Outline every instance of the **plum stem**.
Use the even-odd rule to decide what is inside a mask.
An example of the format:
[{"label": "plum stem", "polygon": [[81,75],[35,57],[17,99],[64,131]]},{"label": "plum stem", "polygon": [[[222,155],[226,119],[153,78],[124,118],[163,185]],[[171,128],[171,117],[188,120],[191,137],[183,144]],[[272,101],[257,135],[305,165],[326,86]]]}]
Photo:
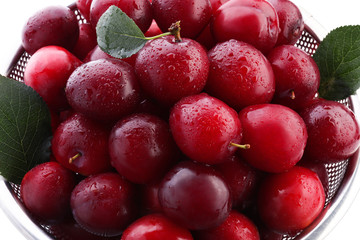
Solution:
[{"label": "plum stem", "polygon": [[230,145],[241,149],[249,149],[250,148],[250,144],[239,144],[231,142]]},{"label": "plum stem", "polygon": [[293,101],[295,98],[296,98],[294,90],[292,90],[290,94],[291,94],[290,97]]},{"label": "plum stem", "polygon": [[180,26],[180,21],[178,21],[174,23],[168,28],[170,29],[168,29],[171,34],[175,37],[175,42],[181,42],[182,40],[180,34],[181,27]]},{"label": "plum stem", "polygon": [[69,163],[72,164],[73,162],[73,161],[82,156],[82,154],[78,152],[77,154],[70,158],[69,159]]}]

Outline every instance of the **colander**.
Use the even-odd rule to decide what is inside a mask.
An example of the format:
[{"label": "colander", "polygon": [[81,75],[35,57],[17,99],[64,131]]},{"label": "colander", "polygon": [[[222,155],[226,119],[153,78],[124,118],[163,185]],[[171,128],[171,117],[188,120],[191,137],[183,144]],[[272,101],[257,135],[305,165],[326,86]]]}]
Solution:
[{"label": "colander", "polygon": [[[325,189],[327,198],[324,209],[318,218],[308,227],[296,236],[283,236],[283,240],[297,239],[295,240],[309,239],[313,240],[318,239],[324,239],[328,233],[332,230],[344,215],[354,199],[359,189],[360,178],[360,174],[358,170],[359,160],[359,150],[351,158],[334,164],[327,164],[326,166],[329,177],[329,187]],[[7,181],[0,176],[0,206],[11,221],[24,236],[26,238],[30,240],[43,240],[58,239],[63,240],[76,238],[64,234],[62,230],[55,225],[44,225],[40,223],[28,213],[20,199],[20,186]],[[306,11],[302,10],[306,26],[304,31],[296,46],[302,49],[310,55],[315,52],[320,42],[324,37],[326,33],[324,30]],[[21,46],[9,66],[6,75],[18,81],[23,81],[24,71],[30,56]],[[354,95],[340,102],[352,109],[359,120],[360,118],[360,103],[358,95]],[[76,14],[79,22],[85,21],[84,19],[76,8],[76,3],[69,6]]]}]

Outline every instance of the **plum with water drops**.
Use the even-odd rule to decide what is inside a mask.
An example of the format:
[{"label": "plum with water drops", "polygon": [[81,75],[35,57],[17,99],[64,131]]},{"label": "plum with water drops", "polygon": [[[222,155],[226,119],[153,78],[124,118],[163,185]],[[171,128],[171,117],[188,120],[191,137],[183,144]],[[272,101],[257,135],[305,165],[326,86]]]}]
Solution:
[{"label": "plum with water drops", "polygon": [[118,120],[122,117],[133,112],[137,107],[140,101],[140,87],[137,80],[132,66],[122,60],[112,59],[99,59],[99,60],[88,62],[80,66],[71,74],[67,82],[65,91],[69,103],[75,111],[82,113],[87,116],[94,119],[106,122],[113,122]]},{"label": "plum with water drops", "polygon": [[163,176],[169,168],[177,162],[179,154],[177,147],[172,137],[168,123],[156,116],[148,114],[133,114],[121,120],[112,128],[109,139],[109,151],[112,165],[119,173],[130,181],[136,183],[144,184],[153,181],[157,180]]},{"label": "plum with water drops", "polygon": [[44,100],[49,108],[57,112],[70,108],[66,98],[64,89],[68,79],[75,69],[83,63],[79,59],[63,47],[55,46],[47,46],[39,49],[35,53],[27,63],[24,73],[24,83],[34,89]]},{"label": "plum with water drops", "polygon": [[81,181],[74,189],[71,195],[71,200],[70,200],[72,212],[75,219],[79,224],[82,227],[93,234],[103,236],[113,236],[120,235],[124,230],[137,216],[136,201],[135,202],[136,190],[135,186],[130,183],[117,173],[109,172],[90,176]]},{"label": "plum with water drops", "polygon": [[291,109],[285,106],[276,104],[260,104],[247,107],[240,111],[239,116],[242,125],[243,133],[243,141],[250,145],[250,149],[239,149],[240,156],[252,166],[260,170],[268,172],[277,173],[289,170],[302,158],[307,141],[308,135],[304,120],[300,116],[300,115]]},{"label": "plum with water drops", "polygon": [[231,209],[231,194],[229,189],[221,174],[209,166],[189,161],[183,161],[178,164],[169,171],[164,177],[159,188],[159,201],[165,215],[181,226],[185,227],[192,230],[200,230],[218,226],[225,220],[230,213]]},{"label": "plum with water drops", "polygon": [[237,147],[231,144],[241,144],[242,130],[241,124],[236,111],[220,100],[205,93],[185,97],[175,104],[170,113],[169,123],[175,141],[184,154],[194,161],[210,164],[222,163],[235,153]]},{"label": "plum with water drops", "polygon": [[210,64],[209,76],[205,88],[206,92],[220,99],[238,111],[243,108],[250,105],[264,103],[268,103],[272,100],[275,90],[275,80],[273,71],[269,61],[259,50],[247,43],[232,39],[228,41],[218,44],[208,52]]},{"label": "plum with water drops", "polygon": [[52,141],[52,151],[56,160],[69,169],[75,172],[86,176],[111,170],[110,159],[108,151],[108,146],[109,130],[100,124],[88,118],[81,114],[76,113],[61,123],[54,133]]},{"label": "plum with water drops", "polygon": [[274,103],[278,103],[289,107],[293,109],[299,109],[311,101],[318,90],[320,83],[320,72],[318,67],[312,57],[302,50],[292,45],[283,45],[273,49],[267,56],[272,67],[275,76],[276,88],[273,101]]},{"label": "plum with water drops", "polygon": [[284,234],[297,232],[309,226],[321,212],[325,203],[325,193],[321,182],[315,172],[303,167],[296,166],[288,171],[282,173],[270,175],[264,179],[260,188],[258,196],[258,208],[260,216],[265,225],[270,229]]},{"label": "plum with water drops", "polygon": [[75,14],[70,8],[62,6],[50,6],[40,10],[30,17],[23,28],[22,37],[22,44],[25,50],[31,55],[35,53],[39,49],[46,46],[53,45],[61,46],[70,51],[72,50],[76,43],[79,36],[79,31],[78,22]]},{"label": "plum with water drops", "polygon": [[45,222],[60,222],[70,215],[70,199],[71,193],[76,184],[75,180],[75,176],[72,172],[56,162],[47,162],[36,166],[26,173],[21,183],[20,192],[21,199],[26,207],[31,213]]},{"label": "plum with water drops", "polygon": [[225,3],[215,12],[211,22],[211,29],[215,39],[219,42],[223,42],[232,39],[234,39],[246,42],[254,46],[264,53],[268,53],[276,44],[280,30],[277,13],[273,6],[267,0],[236,0],[232,1],[229,1]]},{"label": "plum with water drops", "polygon": [[146,94],[155,99],[161,104],[165,106],[171,106],[183,97],[201,92],[205,86],[209,70],[209,61],[205,49],[198,43],[191,39],[184,38],[179,42],[172,36],[168,36],[150,41],[139,51],[135,63],[135,70],[143,90]]},{"label": "plum with water drops", "polygon": [[344,105],[338,102],[327,100],[318,100],[301,111],[300,115],[304,119],[309,137],[308,138],[308,143],[305,150],[305,156],[313,161],[318,161],[326,163],[332,163],[341,161],[346,159],[353,155],[358,148],[360,143],[360,138],[359,125],[352,111]]}]

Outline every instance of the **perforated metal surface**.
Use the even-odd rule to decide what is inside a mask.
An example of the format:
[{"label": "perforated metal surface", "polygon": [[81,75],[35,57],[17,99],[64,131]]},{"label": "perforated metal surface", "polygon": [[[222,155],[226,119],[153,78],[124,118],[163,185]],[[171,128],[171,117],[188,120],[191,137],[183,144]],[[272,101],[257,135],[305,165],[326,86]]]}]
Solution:
[{"label": "perforated metal surface", "polygon": [[295,45],[299,48],[303,50],[309,54],[312,55],[314,54],[319,44],[318,40],[315,39],[308,31],[304,31],[301,37]]},{"label": "perforated metal surface", "polygon": [[[348,160],[346,160],[341,162],[333,164],[326,164],[327,171],[329,178],[329,185],[327,189],[325,189],[327,198],[326,201],[326,205],[329,204],[339,188],[341,184],[347,169],[348,165]],[[18,57],[14,63],[9,70],[8,77],[12,78],[18,81],[23,81],[25,68],[27,63],[30,58],[30,55],[20,50]],[[296,45],[298,47],[306,52],[311,55],[315,52],[319,44],[319,39],[311,33],[312,31],[308,28],[304,31],[302,36]],[[56,226],[46,225],[41,225],[40,223],[36,223],[40,226],[55,239],[59,239],[63,240],[68,239],[74,239],[70,236],[66,236],[62,231],[56,229]],[[12,190],[14,195],[16,195],[20,200],[20,195],[19,186],[11,183]],[[74,9],[77,16],[79,22],[85,22],[84,18],[82,17],[76,9]],[[348,99],[341,102],[349,107],[352,107]],[[284,240],[296,239],[296,237],[283,236]]]},{"label": "perforated metal surface", "polygon": [[12,69],[9,75],[9,77],[18,81],[23,82],[24,80],[24,73],[27,63],[29,60],[31,56],[28,53],[24,52],[21,56],[16,64]]}]

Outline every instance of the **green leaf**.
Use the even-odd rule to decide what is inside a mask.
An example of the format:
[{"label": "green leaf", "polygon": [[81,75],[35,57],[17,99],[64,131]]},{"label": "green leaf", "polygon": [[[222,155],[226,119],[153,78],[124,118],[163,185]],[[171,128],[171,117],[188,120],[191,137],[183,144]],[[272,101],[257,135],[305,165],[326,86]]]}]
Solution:
[{"label": "green leaf", "polygon": [[46,150],[48,149],[51,136],[51,120],[49,111],[45,103],[39,95],[31,88],[22,83],[5,77],[0,75],[0,174],[9,181],[19,184],[26,172],[36,165],[45,161],[48,156]]},{"label": "green leaf", "polygon": [[360,86],[360,28],[359,24],[354,26],[345,26],[337,28],[329,33],[320,44],[316,52],[313,57],[319,68],[321,77],[319,92],[320,97],[331,100],[340,100],[346,98],[355,93]]},{"label": "green leaf", "polygon": [[102,15],[98,22],[96,27],[97,37],[98,44],[101,49],[110,55],[116,58],[127,58],[136,53],[142,48],[149,39],[147,39],[139,28],[132,19],[127,16],[121,9],[113,5],[109,7],[107,11]]}]

